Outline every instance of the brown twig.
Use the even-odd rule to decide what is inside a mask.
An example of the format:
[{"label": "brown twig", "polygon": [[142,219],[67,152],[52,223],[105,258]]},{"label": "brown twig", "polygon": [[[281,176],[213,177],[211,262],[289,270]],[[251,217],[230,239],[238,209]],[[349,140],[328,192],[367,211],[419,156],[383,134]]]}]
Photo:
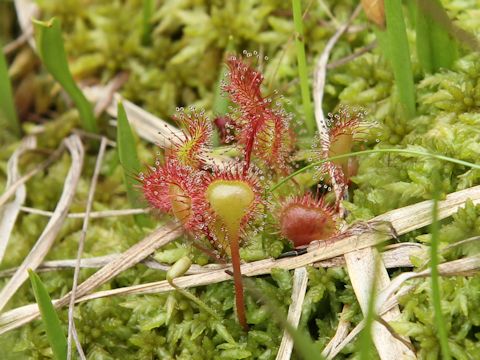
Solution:
[{"label": "brown twig", "polygon": [[26,43],[33,35],[33,28],[29,28],[26,32],[24,32],[14,40],[7,44],[3,47],[3,54],[8,55],[15,51]]},{"label": "brown twig", "polygon": [[343,66],[344,65],[351,61],[372,50],[377,46],[377,41],[375,40],[369,44],[363,47],[354,53],[342,58],[335,61],[330,62],[326,65],[327,69],[332,69]]}]

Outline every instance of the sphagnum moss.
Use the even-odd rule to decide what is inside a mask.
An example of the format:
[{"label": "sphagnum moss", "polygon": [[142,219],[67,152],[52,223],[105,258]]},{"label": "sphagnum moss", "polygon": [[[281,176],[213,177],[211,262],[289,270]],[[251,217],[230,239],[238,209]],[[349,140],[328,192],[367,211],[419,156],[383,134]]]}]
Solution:
[{"label": "sphagnum moss", "polygon": [[[296,78],[294,50],[287,43],[293,27],[290,17],[282,15],[282,9],[291,6],[288,2],[267,1],[258,6],[232,2],[203,4],[193,9],[190,3],[165,2],[155,16],[154,41],[151,50],[139,46],[140,2],[127,0],[126,4],[98,3],[86,11],[78,1],[60,5],[56,2],[40,3],[47,13],[62,17],[66,28],[67,52],[71,54],[79,77],[97,76],[104,82],[120,70],[130,68],[131,76],[123,91],[126,97],[165,117],[181,104],[204,105],[208,109],[227,36],[234,35],[240,48],[255,49],[262,47],[269,59],[265,64],[267,80],[286,85],[284,93],[296,107],[301,103],[295,86],[287,83]],[[222,283],[194,290],[196,295],[222,315],[224,322],[209,324],[204,315],[177,294],[170,298],[169,326],[165,326],[167,295],[99,299],[80,305],[77,310],[79,331],[91,359],[152,358],[274,358],[282,331],[269,320],[268,310],[247,301],[247,317],[256,327],[245,336],[233,317],[233,298],[231,283]],[[339,102],[363,106],[381,125],[379,146],[414,146],[473,162],[479,160],[478,137],[478,55],[462,53],[451,71],[428,76],[418,84],[418,116],[408,122],[400,120],[392,95],[393,78],[386,62],[375,51],[329,72],[326,89],[326,108],[332,108]],[[430,168],[439,166],[438,160],[396,156],[371,155],[360,159],[359,173],[352,180],[356,187],[348,207],[352,219],[366,218],[429,197],[431,188],[429,177]],[[308,329],[320,348],[326,344],[336,329],[337,317],[345,303],[352,305],[346,317],[354,324],[361,320],[360,311],[344,269],[309,269],[309,284],[301,326]],[[452,354],[460,359],[478,353],[478,304],[479,276],[442,279],[441,286],[448,310],[446,314]],[[395,326],[399,332],[411,335],[421,360],[437,355],[438,343],[431,330],[433,321],[430,308],[429,284],[425,280],[416,280],[418,291],[401,299],[404,315]],[[143,231],[134,227],[132,220],[101,219],[92,224],[88,237],[102,241],[87,241],[86,256],[102,255],[123,250],[143,236]],[[0,337],[2,358],[40,358],[51,354],[39,321]],[[103,171],[104,179],[99,183],[100,195],[94,205],[97,209],[126,207],[120,169],[114,151],[109,151]],[[54,205],[61,175],[69,166],[62,161],[48,172],[29,183],[28,196],[29,206],[47,209]],[[477,235],[479,210],[470,203],[450,221],[444,221],[440,233],[440,245],[450,243]],[[15,249],[9,247],[9,266],[19,262],[43,228],[46,220],[36,215],[23,215],[14,233]],[[478,183],[480,174],[462,166],[440,163],[443,193],[465,188]],[[310,17],[305,20],[307,56],[317,55],[334,28],[318,26],[313,19],[328,19],[322,10],[314,5],[309,11]],[[260,290],[284,303],[290,294],[289,272],[280,272],[270,278],[255,279]],[[49,255],[53,258],[73,258],[76,250],[71,237],[78,236],[79,221],[68,220],[59,240],[57,248]],[[115,287],[160,279],[163,275],[139,265],[104,286]],[[41,276],[53,298],[64,294],[71,285],[71,271],[59,271]],[[349,35],[333,50],[332,59],[339,58],[372,40],[369,31]],[[466,1],[446,6],[466,29],[478,29],[478,21]],[[284,246],[274,235],[266,234],[274,241],[264,249],[259,242],[241,252],[260,259],[266,253],[278,255]],[[329,3],[335,16],[342,20],[352,10],[353,1]],[[476,242],[449,251],[444,256],[449,259],[478,252]],[[83,210],[89,176],[85,173],[78,196],[78,211]],[[15,297],[12,306],[34,301],[26,286]],[[352,358],[356,348],[350,345],[338,358]],[[2,169],[10,153],[2,150]],[[424,230],[418,232],[419,240],[429,240]],[[421,76],[413,54],[415,77]],[[376,137],[368,138],[367,146],[374,146]],[[60,318],[66,324],[66,311],[60,311]],[[81,275],[87,277],[94,270],[83,270]],[[143,148],[142,160],[149,160]],[[427,259],[417,259],[420,266]],[[139,14],[132,22],[131,14]],[[54,131],[53,138],[62,136]],[[285,53],[279,51],[285,43]],[[228,335],[237,340],[234,344]]]}]

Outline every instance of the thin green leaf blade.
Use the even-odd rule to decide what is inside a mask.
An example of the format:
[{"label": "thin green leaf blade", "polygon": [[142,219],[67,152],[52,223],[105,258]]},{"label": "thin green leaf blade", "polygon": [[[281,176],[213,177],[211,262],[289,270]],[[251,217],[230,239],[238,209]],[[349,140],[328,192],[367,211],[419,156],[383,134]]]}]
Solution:
[{"label": "thin green leaf blade", "polygon": [[415,91],[408,39],[407,40],[406,26],[404,20],[401,0],[390,0],[385,2],[386,28],[388,42],[385,43],[388,47],[387,53],[393,69],[395,80],[399,95],[399,99],[405,113],[408,118],[414,117],[416,112],[415,95]]},{"label": "thin green leaf blade", "polygon": [[[426,1],[417,1],[418,8],[417,11],[417,19],[420,20],[420,29],[417,24],[417,49],[422,67],[425,72],[435,72],[442,68],[450,68],[458,56],[457,47],[457,43],[454,38],[455,35],[459,36],[458,32],[439,0],[430,0]],[[424,67],[424,54],[427,50],[429,52],[428,57],[431,63]],[[467,36],[471,34],[466,33],[461,36]]]},{"label": "thin green leaf blade", "polygon": [[425,73],[432,73],[434,67],[433,65],[431,44],[429,32],[429,26],[430,20],[419,10],[417,10],[416,17],[416,42],[417,54],[420,64],[422,68]]},{"label": "thin green leaf blade", "polygon": [[143,6],[142,29],[142,38],[141,43],[145,46],[151,45],[152,41],[152,27],[153,29],[152,21],[152,17],[154,12],[155,6],[155,2],[152,0],[143,0]]},{"label": "thin green leaf blade", "polygon": [[[437,71],[442,68],[450,68],[457,57],[457,46],[455,41],[445,27],[445,25],[439,24],[437,20],[433,18],[431,14],[427,10],[420,6],[417,10],[416,32],[417,50],[418,56],[423,70],[427,73],[432,73]],[[434,0],[434,11],[438,11],[448,18],[440,2]]]},{"label": "thin green leaf blade", "polygon": [[305,50],[303,24],[301,0],[292,0],[292,6],[295,30],[296,31],[295,42],[299,75],[302,100],[304,110],[305,122],[306,127],[309,134],[313,134],[315,131],[315,123],[311,96],[309,88],[308,75]]},{"label": "thin green leaf blade", "polygon": [[21,129],[18,118],[15,108],[10,79],[8,75],[8,69],[6,60],[4,54],[1,50],[3,47],[0,42],[0,125],[5,121],[6,127],[13,132],[16,136],[21,137]]},{"label": "thin green leaf blade", "polygon": [[43,283],[37,274],[30,269],[28,271],[32,287],[37,304],[38,304],[44,326],[46,330],[46,334],[56,360],[65,360],[67,356],[67,340],[59,319],[51,300],[51,299]]},{"label": "thin green leaf blade", "polygon": [[[136,187],[136,182],[133,175],[139,173],[141,166],[138,157],[136,149],[135,141],[123,104],[119,102],[117,110],[117,146],[119,159],[124,171],[124,180],[127,192],[127,196],[130,203],[133,207],[137,207],[141,206],[140,195]],[[143,226],[148,226],[149,224],[148,218],[143,214],[134,216],[138,225]]]},{"label": "thin green leaf blade", "polygon": [[34,20],[36,32],[36,42],[40,56],[44,65],[52,76],[58,81],[74,102],[79,112],[83,128],[87,131],[97,133],[98,131],[96,120],[91,105],[86,98],[75,82],[68,67],[68,63],[63,41],[60,24],[57,19],[53,18],[49,21],[45,22]]}]

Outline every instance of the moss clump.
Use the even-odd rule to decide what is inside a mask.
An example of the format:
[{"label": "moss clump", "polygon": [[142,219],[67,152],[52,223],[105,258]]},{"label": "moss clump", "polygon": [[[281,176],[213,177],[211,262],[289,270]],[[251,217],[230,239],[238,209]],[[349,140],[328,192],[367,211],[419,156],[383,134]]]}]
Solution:
[{"label": "moss clump", "polygon": [[[237,53],[244,49],[260,51],[270,59],[263,64],[267,87],[278,88],[290,101],[289,109],[301,120],[302,116],[298,90],[295,52],[290,40],[293,29],[289,3],[276,0],[243,2],[194,0],[162,2],[155,15],[152,47],[141,46],[141,0],[129,0],[124,2],[38,1],[46,16],[56,15],[63,20],[67,51],[72,59],[72,69],[77,79],[105,83],[121,71],[128,71],[130,76],[122,91],[126,97],[152,112],[166,118],[179,106],[192,105],[210,109],[228,37],[233,36]],[[273,321],[269,308],[247,295],[247,319],[253,326],[248,334],[243,333],[234,318],[233,283],[227,282],[191,290],[216,311],[223,320],[214,321],[178,293],[98,299],[76,307],[77,328],[89,359],[146,358],[215,359],[274,358],[283,332]],[[363,106],[380,125],[377,131],[368,134],[366,147],[414,147],[477,163],[479,158],[479,54],[463,54],[451,70],[423,77],[413,55],[418,97],[418,116],[408,122],[400,117],[391,69],[377,49],[342,67],[328,71],[324,109],[334,109],[338,103]],[[480,172],[428,158],[376,154],[360,158],[359,174],[353,178],[351,201],[345,203],[352,220],[369,218],[392,209],[430,198],[431,186],[429,175],[434,167],[440,169],[443,194],[480,183]],[[355,325],[363,318],[344,269],[325,270],[309,268],[309,284],[300,327],[310,333],[320,351],[334,334],[343,305],[351,305],[345,317]],[[477,276],[442,279],[441,287],[452,352],[459,359],[467,359],[478,353],[480,343],[478,309],[479,280]],[[412,337],[422,359],[437,358],[438,345],[433,329],[428,280],[415,280],[416,290],[400,300],[405,310],[402,320],[394,324],[399,332]],[[136,228],[130,216],[120,220],[111,218],[91,220],[84,257],[118,253],[141,239],[149,230]],[[47,358],[52,356],[40,322],[36,321],[0,337],[0,357],[6,359]],[[28,182],[27,205],[51,211],[56,204],[69,164],[68,157],[64,156],[59,162]],[[116,151],[108,150],[103,166],[93,210],[128,208]],[[15,228],[3,267],[18,265],[46,225],[46,219],[37,215],[22,214]],[[310,65],[336,29],[324,9],[314,2],[305,20],[305,39]],[[443,221],[440,242],[445,246],[478,234],[479,209],[469,204],[450,221]],[[250,261],[280,254],[288,247],[270,228],[254,235],[254,240],[242,250],[242,258]],[[255,279],[255,286],[286,309],[290,298],[291,276],[289,272],[273,270],[272,275]],[[67,220],[48,259],[71,258],[75,257],[81,221]],[[70,112],[47,124],[40,142],[42,148],[53,149],[78,121]],[[104,289],[163,279],[166,274],[138,265],[104,285]],[[374,34],[368,29],[346,34],[334,49],[331,59],[336,60],[371,42]],[[72,271],[58,271],[41,275],[53,297],[59,297],[71,287]],[[466,29],[478,29],[478,17],[467,1],[451,3],[448,9]],[[88,155],[72,211],[83,211],[95,157]],[[192,251],[178,240],[155,255],[158,260],[169,263]],[[345,21],[356,3],[352,1],[328,1],[328,7],[338,21]],[[446,261],[478,253],[477,242],[470,242],[441,254]],[[10,303],[12,307],[35,301],[26,284]],[[6,162],[15,147],[0,149],[0,188],[4,187]],[[51,107],[61,114],[66,106],[57,98],[39,106],[41,114]],[[422,229],[407,235],[409,240],[429,242],[428,230]],[[151,163],[151,148],[138,144],[141,162]],[[25,169],[42,159],[38,154],[28,154],[20,165]],[[355,344],[351,344],[339,355],[339,359],[355,358]],[[42,90],[34,95],[50,94],[52,85],[41,73]],[[301,148],[310,148],[311,142],[299,129]],[[313,182],[307,173],[300,181],[302,187],[309,187]],[[205,264],[208,258],[194,252],[195,263]],[[81,280],[90,275],[94,270],[81,270]],[[66,325],[65,310],[59,314]],[[426,259],[418,258],[415,263],[423,264]]]}]

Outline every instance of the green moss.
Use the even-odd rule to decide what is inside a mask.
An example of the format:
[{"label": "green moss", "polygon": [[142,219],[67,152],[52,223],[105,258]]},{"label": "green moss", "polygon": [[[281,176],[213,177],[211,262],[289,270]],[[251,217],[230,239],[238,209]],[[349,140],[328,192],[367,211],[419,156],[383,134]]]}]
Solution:
[{"label": "green moss", "polygon": [[[63,20],[67,52],[72,60],[72,71],[78,79],[96,78],[104,84],[120,71],[128,71],[130,76],[122,91],[128,99],[164,118],[169,118],[178,106],[192,105],[210,110],[218,74],[229,35],[233,35],[237,53],[244,49],[261,51],[270,59],[259,61],[266,76],[265,88],[276,88],[290,101],[286,106],[298,119],[302,118],[294,46],[290,39],[293,27],[289,2],[276,0],[239,2],[197,0],[163,1],[154,14],[153,44],[149,47],[141,46],[141,0],[85,2],[69,1],[38,1],[47,19],[54,14]],[[275,358],[283,331],[272,319],[270,309],[246,294],[247,317],[253,328],[246,335],[235,320],[233,283],[225,282],[191,290],[221,316],[222,322],[215,321],[177,293],[99,299],[80,304],[76,309],[77,328],[89,359],[207,359]],[[340,103],[367,108],[369,119],[378,121],[378,128],[365,134],[364,147],[414,147],[477,163],[480,158],[479,103],[479,54],[462,53],[452,69],[422,78],[414,53],[413,61],[418,99],[418,116],[408,122],[401,119],[394,92],[392,71],[377,49],[343,66],[328,71],[324,110],[332,110]],[[443,194],[480,184],[480,172],[432,159],[398,155],[374,154],[360,159],[359,173],[352,180],[350,201],[344,205],[350,212],[350,220],[365,219],[399,207],[430,198],[431,186],[429,175],[434,168],[440,169]],[[345,270],[340,268],[320,269],[308,268],[309,282],[300,326],[309,332],[320,351],[334,334],[343,305],[351,305],[346,317],[354,326],[363,318]],[[452,352],[459,360],[478,353],[480,340],[478,311],[480,284],[478,276],[442,279],[441,286]],[[438,344],[434,333],[428,281],[415,279],[416,290],[401,300],[405,315],[394,325],[399,332],[411,335],[422,359],[437,358]],[[84,257],[97,256],[121,252],[144,237],[145,233],[136,227],[133,217],[91,219]],[[78,121],[76,113],[64,112],[65,106],[59,97],[51,97],[51,82],[41,73],[35,93],[39,115],[54,107],[60,115],[46,124],[44,133],[39,136],[40,147],[51,152]],[[44,359],[52,356],[40,322],[36,321],[0,337],[0,359]],[[68,155],[64,155],[58,162],[27,183],[27,206],[53,211],[70,164]],[[107,150],[93,205],[94,211],[128,208],[116,150]],[[42,216],[21,214],[12,236],[2,268],[18,265],[41,233],[48,219]],[[308,64],[312,65],[335,29],[322,7],[314,1],[304,22]],[[479,234],[479,208],[468,203],[453,219],[443,221],[440,239],[441,248]],[[278,238],[275,227],[267,227],[253,236],[242,250],[242,259],[250,261],[277,256],[291,246]],[[290,301],[291,272],[273,269],[272,276],[255,278],[255,286],[270,298],[276,300],[285,312]],[[48,259],[75,258],[82,221],[69,219],[65,222]],[[165,273],[137,265],[103,286],[107,289],[165,279]],[[157,252],[155,259],[170,264],[188,252],[198,264],[205,264],[209,259],[180,239]],[[331,60],[338,59],[373,41],[372,30],[345,34],[333,50]],[[96,155],[92,150],[88,154],[71,211],[83,212]],[[53,298],[59,297],[71,288],[72,270],[40,274]],[[446,7],[466,29],[478,29],[478,18],[469,1],[456,1]],[[340,22],[347,20],[356,2],[331,0],[326,5]],[[478,242],[471,242],[440,254],[445,261],[479,253]],[[28,287],[23,286],[8,306],[14,307],[35,301]],[[0,188],[4,187],[6,161],[14,150],[13,146],[0,149]],[[29,169],[46,157],[28,153],[21,161],[22,171]],[[152,163],[153,147],[140,143],[137,150],[143,163]],[[427,228],[403,236],[402,240],[429,242]],[[338,359],[355,358],[356,343],[345,347]],[[302,190],[313,185],[311,174],[297,178]],[[301,149],[310,149],[311,140],[298,129]],[[96,271],[89,269],[80,272],[81,281]],[[66,310],[62,310],[59,317],[67,324]],[[25,126],[28,131],[39,130],[30,123]],[[427,259],[420,256],[414,263],[423,264]],[[413,49],[414,36],[410,31],[409,38]],[[292,192],[292,187],[284,187],[281,191]]]}]

